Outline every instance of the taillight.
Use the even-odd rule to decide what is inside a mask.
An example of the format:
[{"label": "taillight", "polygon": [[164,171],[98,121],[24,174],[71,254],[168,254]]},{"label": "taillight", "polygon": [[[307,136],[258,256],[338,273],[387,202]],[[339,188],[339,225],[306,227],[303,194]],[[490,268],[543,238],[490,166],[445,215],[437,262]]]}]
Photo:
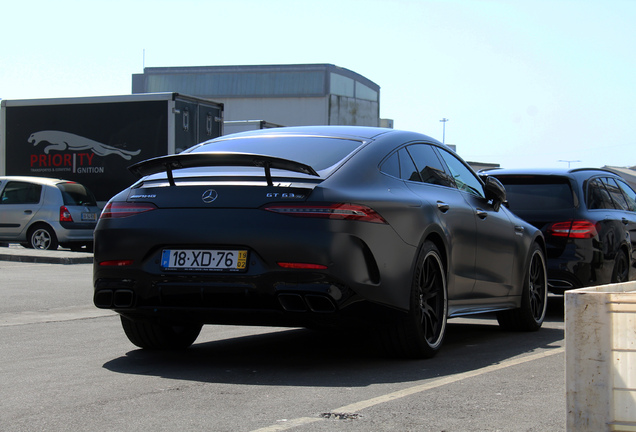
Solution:
[{"label": "taillight", "polygon": [[65,205],[60,207],[59,217],[59,221],[62,222],[73,222],[73,219],[71,214]]},{"label": "taillight", "polygon": [[264,210],[296,217],[301,217],[320,218],[342,220],[354,220],[375,223],[386,224],[386,222],[379,214],[369,207],[353,204],[335,203],[337,204],[274,204],[265,206]]},{"label": "taillight", "polygon": [[546,230],[546,234],[557,237],[565,237],[579,239],[587,239],[595,237],[598,233],[596,227],[596,222],[585,220],[575,220],[573,221],[558,222],[550,225]]},{"label": "taillight", "polygon": [[99,266],[128,266],[132,265],[134,261],[132,260],[111,260],[109,261],[105,261],[99,262]]},{"label": "taillight", "polygon": [[329,268],[325,265],[319,264],[305,263],[291,262],[279,262],[277,263],[280,267],[290,269],[308,269],[321,270]]},{"label": "taillight", "polygon": [[100,219],[111,218],[121,218],[136,215],[145,212],[155,210],[156,206],[150,203],[138,203],[116,202],[108,202],[100,215]]}]

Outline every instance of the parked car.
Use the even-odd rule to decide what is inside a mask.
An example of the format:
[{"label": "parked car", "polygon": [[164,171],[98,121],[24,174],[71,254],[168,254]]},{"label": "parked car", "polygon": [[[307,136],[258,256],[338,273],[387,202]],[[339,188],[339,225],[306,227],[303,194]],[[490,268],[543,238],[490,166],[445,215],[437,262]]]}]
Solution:
[{"label": "parked car", "polygon": [[0,180],[0,242],[21,243],[24,247],[47,250],[57,249],[59,245],[77,250],[87,246],[92,248],[93,234],[100,210],[92,193],[80,183],[59,179],[37,177],[3,176]]},{"label": "parked car", "polygon": [[488,170],[488,174],[497,178],[505,185],[509,209],[542,231],[547,241],[548,281],[551,292],[562,293],[568,289],[627,281],[634,277],[632,269],[636,262],[636,193],[621,177],[608,170],[583,168],[579,169],[556,169],[550,170],[524,169],[510,170],[502,169]]},{"label": "parked car", "polygon": [[111,199],[103,210],[95,232],[94,269],[94,304],[118,312],[126,335],[138,347],[153,349],[185,348],[194,342],[203,324],[229,324],[320,327],[363,326],[375,328],[389,350],[402,357],[432,357],[443,343],[448,317],[496,311],[501,327],[530,331],[540,329],[546,312],[547,290],[543,238],[540,231],[502,207],[506,191],[494,177],[479,178],[455,153],[430,137],[416,133],[379,128],[324,126],[260,130],[225,136],[193,147],[180,154],[150,159],[131,166],[131,171],[143,178]]}]

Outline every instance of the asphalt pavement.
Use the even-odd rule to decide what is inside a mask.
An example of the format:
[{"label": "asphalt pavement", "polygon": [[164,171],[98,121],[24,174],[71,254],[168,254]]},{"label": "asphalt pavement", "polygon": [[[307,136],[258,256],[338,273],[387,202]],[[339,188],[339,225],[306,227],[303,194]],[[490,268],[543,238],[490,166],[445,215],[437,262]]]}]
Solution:
[{"label": "asphalt pavement", "polygon": [[29,263],[69,264],[81,264],[93,262],[93,254],[89,252],[77,252],[66,249],[48,250],[40,250],[25,248],[18,244],[5,245],[0,248],[0,261],[9,261]]},{"label": "asphalt pavement", "polygon": [[[398,361],[375,355],[371,343],[364,338],[327,334],[300,329],[277,329],[230,326],[206,326],[196,345],[184,354],[157,357],[131,347],[112,312],[95,309],[85,288],[91,284],[90,271],[59,266],[6,265],[2,288],[3,304],[0,310],[0,351],[7,354],[2,357],[0,368],[8,382],[0,388],[2,431],[81,429],[88,417],[94,430],[130,428],[134,430],[202,430],[212,424],[217,431],[274,431],[291,430],[311,432],[340,430],[357,431],[564,431],[566,415],[562,302],[554,302],[543,330],[520,337],[516,333],[500,331],[492,317],[453,319],[443,351],[435,358],[424,361]],[[62,249],[51,251],[34,250],[15,244],[0,247],[0,262],[71,264],[92,263],[93,254]],[[30,282],[34,292],[24,293],[25,280]]]}]

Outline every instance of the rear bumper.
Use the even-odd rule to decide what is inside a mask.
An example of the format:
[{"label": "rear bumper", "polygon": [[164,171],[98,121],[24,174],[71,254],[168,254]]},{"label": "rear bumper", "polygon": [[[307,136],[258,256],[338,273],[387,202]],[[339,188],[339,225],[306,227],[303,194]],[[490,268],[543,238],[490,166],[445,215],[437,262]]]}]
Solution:
[{"label": "rear bumper", "polygon": [[398,315],[397,310],[371,303],[346,286],[317,274],[289,274],[277,276],[272,275],[241,281],[205,281],[197,280],[169,281],[155,281],[148,284],[130,279],[99,279],[95,281],[94,303],[98,308],[111,309],[125,316],[164,319],[179,322],[190,321],[209,324],[261,325],[282,326],[360,326],[375,322],[379,324]]},{"label": "rear bumper", "polygon": [[87,242],[93,242],[93,230],[65,230],[61,232],[56,232],[58,239],[59,243]]},{"label": "rear bumper", "polygon": [[53,227],[59,243],[86,242],[92,242],[93,240],[95,224],[91,223],[55,223]]},{"label": "rear bumper", "polygon": [[[111,309],[123,314],[188,318],[189,312],[200,322],[222,324],[304,325],[308,322],[328,323],[335,320],[364,318],[368,310],[385,309],[408,310],[410,285],[416,248],[404,242],[388,224],[295,218],[257,210],[236,212],[215,209],[213,223],[208,212],[195,211],[187,213],[153,211],[127,220],[101,220],[95,233],[94,264],[94,302],[97,307]],[[244,249],[248,251],[247,271],[242,272],[210,272],[162,270],[160,262],[163,249]],[[279,267],[279,262],[320,264],[326,268],[318,270]],[[187,220],[188,224],[165,228],[166,213],[176,220]],[[129,260],[131,264],[126,266],[100,265],[112,260]],[[372,321],[377,318],[372,313],[365,318]],[[248,223],[257,219],[260,224]]]},{"label": "rear bumper", "polygon": [[614,263],[614,259],[604,259],[599,250],[595,253],[583,254],[564,254],[558,258],[552,258],[548,259],[547,271],[549,288],[552,293],[561,294],[566,290],[611,283],[612,274]]}]

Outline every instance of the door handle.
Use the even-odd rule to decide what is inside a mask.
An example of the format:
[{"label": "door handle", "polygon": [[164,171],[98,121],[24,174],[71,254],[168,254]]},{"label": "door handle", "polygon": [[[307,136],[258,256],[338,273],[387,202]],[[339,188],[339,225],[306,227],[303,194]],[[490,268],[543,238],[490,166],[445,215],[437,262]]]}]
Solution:
[{"label": "door handle", "polygon": [[24,213],[28,215],[32,214],[32,210],[25,210]]},{"label": "door handle", "polygon": [[445,213],[449,211],[450,207],[448,204],[441,201],[437,201],[437,206],[439,210],[443,213]]},{"label": "door handle", "polygon": [[477,208],[476,211],[476,215],[481,219],[485,219],[488,215],[489,214],[485,211],[479,208]]},{"label": "door handle", "polygon": [[525,231],[525,227],[521,226],[515,226],[515,234],[522,236]]}]

